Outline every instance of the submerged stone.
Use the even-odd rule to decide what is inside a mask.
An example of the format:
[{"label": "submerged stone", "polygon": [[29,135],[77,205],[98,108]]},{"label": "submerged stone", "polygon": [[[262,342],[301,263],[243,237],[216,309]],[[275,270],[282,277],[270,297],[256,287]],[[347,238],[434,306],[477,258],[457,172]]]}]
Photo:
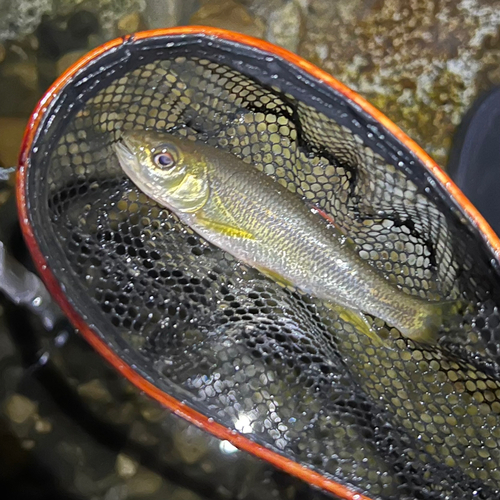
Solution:
[{"label": "submerged stone", "polygon": [[358,92],[386,114],[440,163],[445,163],[455,128],[477,95],[493,85],[500,84],[499,55],[500,2],[496,0],[431,0],[424,2],[414,2],[410,0],[381,0],[377,2],[367,2],[360,0],[310,0],[304,38],[299,48],[299,53],[321,67]]}]

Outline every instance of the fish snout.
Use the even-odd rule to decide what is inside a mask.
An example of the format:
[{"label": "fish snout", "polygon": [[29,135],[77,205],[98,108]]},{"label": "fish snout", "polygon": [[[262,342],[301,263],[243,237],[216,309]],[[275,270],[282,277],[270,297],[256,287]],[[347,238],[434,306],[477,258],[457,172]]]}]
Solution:
[{"label": "fish snout", "polygon": [[128,130],[130,131],[123,131],[120,139],[118,143],[121,143],[123,147],[127,148],[131,154],[135,154],[136,155],[140,152],[144,151],[145,143],[143,135],[144,135],[143,131]]}]

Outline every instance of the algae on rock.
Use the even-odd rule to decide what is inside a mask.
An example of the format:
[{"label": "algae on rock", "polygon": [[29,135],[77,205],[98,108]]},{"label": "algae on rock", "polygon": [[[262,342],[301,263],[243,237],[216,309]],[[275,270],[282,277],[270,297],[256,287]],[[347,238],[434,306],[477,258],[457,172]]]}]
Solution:
[{"label": "algae on rock", "polygon": [[358,92],[383,111],[441,164],[445,163],[454,130],[469,106],[480,92],[500,82],[500,44],[499,40],[500,18],[500,0],[430,0],[423,2],[412,0],[382,0],[375,2],[363,0],[310,0],[304,38],[299,47],[299,54],[315,63]]}]

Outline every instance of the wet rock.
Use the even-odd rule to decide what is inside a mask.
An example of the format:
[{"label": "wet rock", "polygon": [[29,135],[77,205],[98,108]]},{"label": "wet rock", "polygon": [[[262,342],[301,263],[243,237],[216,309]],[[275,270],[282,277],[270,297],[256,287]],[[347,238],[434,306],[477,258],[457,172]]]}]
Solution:
[{"label": "wet rock", "polygon": [[112,397],[107,388],[103,385],[101,381],[95,378],[94,380],[78,386],[78,391],[79,395],[86,399],[90,399],[102,403],[108,403],[112,401]]},{"label": "wet rock", "polygon": [[194,12],[199,0],[185,0],[181,1],[175,0],[146,0],[144,10],[142,14],[145,21],[149,29],[153,29],[169,27],[183,24],[187,24],[190,15]]},{"label": "wet rock", "polygon": [[295,0],[295,1],[299,6],[304,14],[307,14],[309,7],[313,0]]},{"label": "wet rock", "polygon": [[126,485],[124,484],[120,484],[118,485],[112,486],[106,493],[104,496],[104,500],[125,500],[128,496],[128,489]]},{"label": "wet rock", "polygon": [[291,51],[296,51],[299,44],[301,33],[303,31],[302,10],[298,2],[290,0],[272,12],[268,20],[268,28],[266,34],[266,38],[271,42],[281,46]]},{"label": "wet rock", "polygon": [[[101,37],[101,28],[98,17],[92,11],[79,8],[74,11],[76,5],[72,4],[72,10],[68,11],[65,5],[58,5],[55,11],[58,15],[44,15],[36,31],[36,35],[39,42],[37,53],[40,86],[44,89],[51,85],[57,76],[80,56],[87,52],[97,36],[99,45],[105,40]],[[90,9],[94,2],[89,2],[87,5]]]},{"label": "wet rock", "polygon": [[169,499],[170,500],[201,500],[201,497],[196,494],[193,492],[184,488],[177,488],[171,495]]},{"label": "wet rock", "polygon": [[57,61],[56,65],[56,69],[57,75],[61,74],[76,62],[88,52],[87,50],[79,50],[75,51],[69,52],[65,54]]},{"label": "wet rock", "polygon": [[27,36],[26,36],[23,41],[32,51],[37,51],[39,48],[39,42],[38,38],[34,35],[32,34]]},{"label": "wet rock", "polygon": [[85,454],[81,447],[74,443],[62,441],[57,444],[57,451],[59,455],[63,458],[63,460],[79,468],[83,467],[85,463]]},{"label": "wet rock", "polygon": [[37,66],[36,54],[28,41],[24,40],[22,42],[6,43],[5,48],[4,60],[0,65],[0,116],[26,116],[31,112],[40,95],[39,86],[39,78]]},{"label": "wet rock", "polygon": [[93,34],[88,37],[88,49],[89,51],[95,48],[104,43],[104,39],[100,35],[94,34]]},{"label": "wet rock", "polygon": [[21,446],[24,450],[28,451],[33,450],[36,445],[36,444],[35,440],[31,439],[23,439],[21,442]]},{"label": "wet rock", "polygon": [[4,65],[2,69],[2,76],[13,79],[17,79],[22,86],[31,91],[37,90],[38,86],[38,76],[36,64],[30,61],[21,61],[16,63]]},{"label": "wet rock", "polygon": [[136,32],[140,29],[142,22],[141,17],[139,12],[134,12],[124,16],[118,20],[117,26],[118,34],[123,35],[128,34]]},{"label": "wet rock", "polygon": [[39,418],[37,418],[35,424],[35,430],[40,434],[47,434],[51,432],[52,430],[52,426],[51,422],[45,419]]},{"label": "wet rock", "polygon": [[208,442],[200,436],[201,431],[195,428],[188,427],[184,431],[174,434],[174,445],[183,462],[187,464],[192,464],[196,463],[202,459],[204,455],[206,455],[208,451]]},{"label": "wet rock", "polygon": [[[7,334],[4,333],[6,332],[1,330],[4,328],[3,321],[0,325],[0,361],[5,360],[11,357],[15,354],[15,347],[12,341]],[[2,314],[2,308],[0,308],[0,317]],[[0,199],[0,206],[2,204]]]},{"label": "wet rock", "polygon": [[205,0],[202,4],[199,10],[190,17],[190,24],[197,25],[203,25],[232,30],[245,34],[257,37],[263,37],[265,30],[265,25],[260,19],[254,16],[243,6],[237,3],[233,0]]},{"label": "wet rock", "polygon": [[138,467],[138,463],[130,457],[124,454],[118,454],[115,465],[115,469],[117,473],[120,477],[127,479],[133,477],[137,473]]},{"label": "wet rock", "polygon": [[98,19],[94,13],[84,10],[79,10],[72,13],[66,21],[60,18],[54,18],[50,16],[44,16],[38,28],[36,34],[39,41],[38,57],[56,60],[63,56],[65,53],[87,49],[88,45],[88,37],[92,34],[98,33],[100,28]]},{"label": "wet rock", "polygon": [[36,414],[38,405],[21,394],[14,394],[5,401],[4,406],[5,404],[4,410],[7,417],[13,422],[17,424],[22,424],[33,418]]},{"label": "wet rock", "polygon": [[137,414],[136,409],[131,402],[127,402],[122,405],[118,406],[112,405],[107,412],[107,417],[109,421],[119,425],[129,424],[136,418]]},{"label": "wet rock", "polygon": [[166,411],[165,409],[157,406],[145,405],[140,411],[143,418],[149,422],[159,422],[164,418]]},{"label": "wet rock", "polygon": [[452,0],[433,0],[417,3],[406,0],[384,0],[368,3],[362,0],[310,0],[305,37],[299,48],[299,53],[320,66],[360,93],[384,112],[441,163],[445,162],[455,127],[478,93],[491,86],[500,84],[500,73],[494,70],[500,66],[500,0],[471,0],[459,2]]},{"label": "wet rock", "polygon": [[272,14],[274,12],[281,9],[285,6],[287,2],[296,0],[238,0],[238,2],[247,8],[249,12],[263,20],[268,20]]},{"label": "wet rock", "polygon": [[44,13],[51,11],[52,7],[52,0],[22,0],[16,1],[0,0],[0,41],[11,40],[18,38],[23,35],[32,32],[39,23],[41,18]]},{"label": "wet rock", "polygon": [[143,423],[137,421],[132,424],[130,429],[130,433],[129,435],[131,440],[146,446],[152,446],[158,444],[158,438],[150,433],[147,428]]},{"label": "wet rock", "polygon": [[162,484],[162,479],[159,475],[147,470],[141,470],[133,477],[127,481],[127,485],[129,493],[129,496],[145,496],[150,495],[154,493],[159,490]]},{"label": "wet rock", "polygon": [[8,118],[0,117],[0,162],[7,167],[12,166],[17,164],[18,157],[22,140],[27,122],[27,119],[23,118]]},{"label": "wet rock", "polygon": [[67,23],[67,32],[72,35],[74,40],[80,40],[85,43],[90,35],[99,32],[99,21],[97,17],[94,13],[87,10],[77,10],[69,16]]},{"label": "wet rock", "polygon": [[13,365],[3,370],[2,377],[2,390],[7,394],[15,392],[18,385],[23,376],[24,372],[22,367],[17,365]]},{"label": "wet rock", "polygon": [[[2,206],[13,194],[12,189],[6,188],[8,189],[1,189],[0,192],[0,206]],[[11,182],[13,181],[8,181]]]},{"label": "wet rock", "polygon": [[96,494],[98,489],[98,486],[94,480],[90,477],[81,469],[76,469],[74,479],[74,485],[77,490],[86,497],[90,497]]}]

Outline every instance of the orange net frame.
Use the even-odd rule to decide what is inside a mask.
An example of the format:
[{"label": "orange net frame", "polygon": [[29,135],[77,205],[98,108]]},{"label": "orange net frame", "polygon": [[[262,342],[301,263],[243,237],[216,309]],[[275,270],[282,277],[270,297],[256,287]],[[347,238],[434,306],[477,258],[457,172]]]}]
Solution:
[{"label": "orange net frame", "polygon": [[[18,183],[20,211],[24,233],[44,280],[67,314],[97,350],[138,386],[186,419],[296,475],[343,498],[417,499],[494,498],[500,495],[500,312],[500,278],[495,250],[500,244],[486,224],[428,157],[383,116],[342,85],[298,57],[263,42],[219,30],[187,28],[142,34],[114,42],[94,52],[56,83],[35,114],[25,140]],[[472,305],[460,328],[442,334],[437,345],[419,345],[373,317],[388,346],[378,346],[320,302],[297,291],[285,289],[206,242],[136,188],[121,169],[111,146],[124,130],[137,128],[164,130],[225,149],[269,175],[334,220],[354,240],[358,253],[404,292],[430,300],[461,299]]]}]

